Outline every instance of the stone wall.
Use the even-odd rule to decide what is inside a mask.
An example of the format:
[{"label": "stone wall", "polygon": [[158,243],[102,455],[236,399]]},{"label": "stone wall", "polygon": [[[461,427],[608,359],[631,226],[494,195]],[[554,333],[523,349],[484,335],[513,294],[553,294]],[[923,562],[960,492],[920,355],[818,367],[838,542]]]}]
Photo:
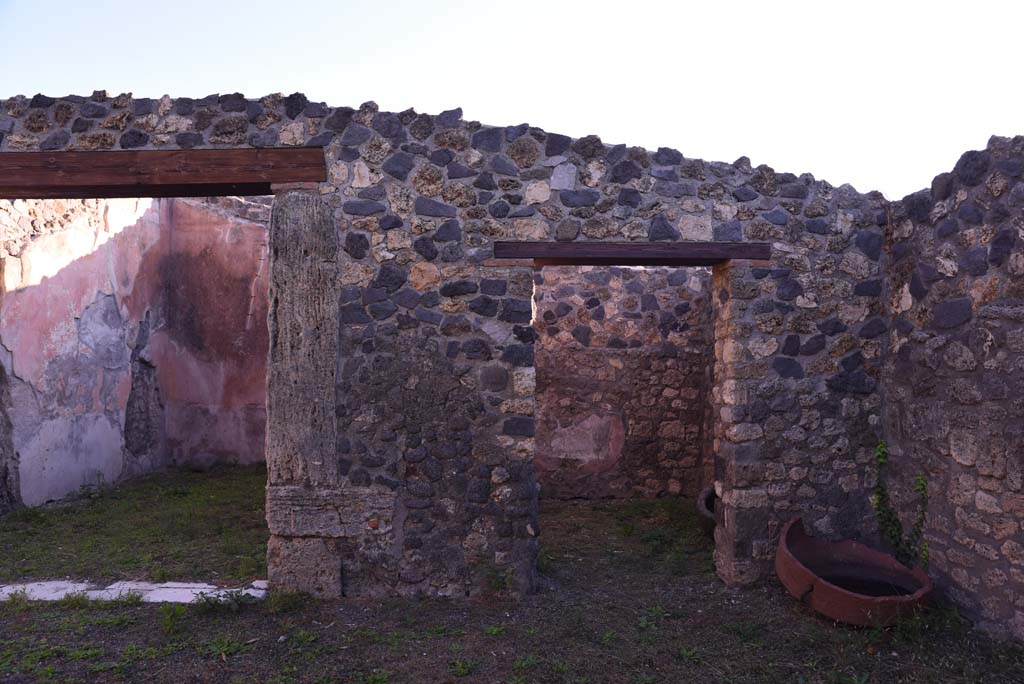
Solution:
[{"label": "stone wall", "polygon": [[[531,587],[539,534],[533,441],[548,428],[535,419],[535,367],[540,366],[542,400],[552,388],[535,356],[537,332],[531,325],[532,269],[488,264],[495,240],[621,241],[748,240],[772,243],[770,262],[730,262],[714,267],[711,291],[715,359],[703,431],[721,501],[716,538],[717,572],[729,583],[749,583],[767,575],[780,525],[800,513],[814,534],[878,539],[868,500],[875,482],[871,450],[882,437],[892,444],[894,497],[909,516],[908,485],[918,472],[928,475],[933,572],[955,600],[986,623],[1022,634],[1021,517],[1021,240],[1023,141],[994,139],[988,151],[969,153],[927,191],[890,206],[882,197],[738,160],[731,164],[688,159],[673,149],[646,150],[553,134],[528,125],[491,127],[463,120],[459,109],[432,115],[326,106],[298,94],[249,99],[237,94],[151,99],[97,92],[90,97],[12,97],[0,108],[0,151],[295,146],[323,147],[330,178],[317,188],[283,190],[276,198],[270,238],[270,355],[267,441],[271,579],[274,585],[321,594],[462,595],[504,582],[519,592]],[[131,444],[145,444],[154,383],[133,366],[148,361],[120,350],[139,344],[135,327],[120,343],[114,324],[114,334],[83,337],[90,351],[118,348],[116,385],[141,426]],[[0,419],[0,481],[14,482],[10,407],[21,406],[17,363],[5,352]],[[76,304],[85,322],[125,319],[107,298],[90,295]],[[583,345],[584,325],[555,323],[560,333],[540,340]],[[19,224],[13,242],[49,232],[46,226]],[[589,359],[603,333],[589,318]]]},{"label": "stone wall", "polygon": [[463,120],[460,109],[434,114],[380,112],[372,102],[355,109],[312,102],[300,94],[248,99],[239,94],[158,100],[100,94],[89,97],[14,97],[2,103],[0,153],[6,150],[76,150],[301,145],[323,147],[330,177],[316,189],[282,191],[276,199],[271,231],[271,367],[268,402],[270,569],[272,584],[322,594],[462,594],[504,581],[517,591],[531,587],[539,532],[534,464],[534,330],[530,325],[531,269],[487,265],[495,240],[623,241],[752,240],[772,242],[772,261],[715,266],[712,295],[716,338],[712,404],[716,486],[723,500],[716,537],[718,573],[729,583],[747,583],[767,575],[780,523],[799,512],[817,534],[861,536],[869,526],[870,450],[879,437],[878,381],[886,322],[881,299],[881,232],[887,221],[884,198],[739,160],[731,164],[689,159],[677,151],[604,144],[596,135],[576,140],[526,125],[493,127]]},{"label": "stone wall", "polygon": [[1008,631],[1024,640],[1024,414],[1024,242],[1020,238],[1024,223],[1024,138],[992,138],[986,150],[964,153],[952,172],[936,176],[930,189],[907,197],[894,208],[887,303],[893,322],[885,381],[887,437],[892,451],[891,487],[909,528],[918,505],[911,488],[919,474],[928,480],[927,536],[931,575],[964,612],[991,628]]},{"label": "stone wall", "polygon": [[0,293],[0,335],[5,373],[0,379],[0,480],[11,498],[33,505],[172,465],[204,468],[215,462],[254,462],[263,460],[266,347],[266,224],[237,218],[226,201],[216,205],[177,200],[56,200],[25,202],[0,202],[0,261],[4,273]]},{"label": "stone wall", "polygon": [[704,483],[710,480],[710,462],[703,459],[704,418],[714,353],[711,331],[710,272],[704,269],[631,268],[549,266],[535,277],[537,405],[536,462],[542,497],[585,498],[674,495],[695,496]]},{"label": "stone wall", "polygon": [[714,270],[716,364],[712,397],[718,412],[715,428],[716,484],[724,505],[716,534],[716,557],[719,575],[741,584],[768,575],[781,525],[791,516],[800,515],[814,535],[865,538],[875,527],[868,499],[873,482],[868,465],[880,432],[880,396],[878,388],[886,323],[881,300],[882,229],[888,221],[880,195],[861,196],[848,186],[834,188],[824,182],[796,181],[761,167],[735,192],[745,199],[748,187],[759,194],[752,217],[749,204],[740,204],[736,211],[749,217],[743,235],[773,242],[773,256],[771,264],[731,262]]}]

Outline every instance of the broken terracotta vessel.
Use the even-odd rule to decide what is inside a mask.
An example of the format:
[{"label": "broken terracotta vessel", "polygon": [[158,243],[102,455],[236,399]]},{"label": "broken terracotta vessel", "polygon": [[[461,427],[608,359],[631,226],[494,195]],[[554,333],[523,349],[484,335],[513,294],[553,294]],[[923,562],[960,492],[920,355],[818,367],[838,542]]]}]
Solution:
[{"label": "broken terracotta vessel", "polygon": [[716,524],[715,517],[715,509],[718,499],[713,484],[704,488],[697,497],[696,506],[699,518],[699,523],[703,531],[708,538],[713,539]]},{"label": "broken terracotta vessel", "polygon": [[783,529],[776,555],[776,573],[783,584],[793,596],[824,616],[849,624],[863,626],[887,626],[926,607],[933,591],[933,583],[922,570],[908,568],[891,556],[851,540],[835,542],[813,538],[806,533],[801,518],[797,516],[790,520]]}]

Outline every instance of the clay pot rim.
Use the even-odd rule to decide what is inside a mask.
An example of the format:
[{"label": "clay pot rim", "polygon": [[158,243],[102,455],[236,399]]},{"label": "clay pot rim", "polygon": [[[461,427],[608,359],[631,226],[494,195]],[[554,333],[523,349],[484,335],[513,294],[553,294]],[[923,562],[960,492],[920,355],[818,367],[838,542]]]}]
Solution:
[{"label": "clay pot rim", "polygon": [[715,512],[714,508],[705,505],[709,498],[718,499],[713,483],[703,488],[698,495],[696,501],[696,508],[700,514],[713,520],[715,516]]},{"label": "clay pot rim", "polygon": [[824,585],[828,590],[853,597],[861,601],[891,604],[907,604],[919,602],[934,589],[932,579],[919,568],[909,568],[889,554],[879,551],[857,541],[846,539],[836,542],[828,542],[834,544],[841,544],[855,549],[866,557],[870,564],[877,559],[886,559],[897,565],[904,572],[920,583],[920,588],[911,594],[902,595],[871,596],[851,591],[830,582],[808,567],[789,549],[788,536],[794,525],[799,525],[801,533],[809,537],[803,525],[802,516],[798,515],[789,520],[782,530],[778,552],[783,552],[798,568],[814,578],[814,582]]}]

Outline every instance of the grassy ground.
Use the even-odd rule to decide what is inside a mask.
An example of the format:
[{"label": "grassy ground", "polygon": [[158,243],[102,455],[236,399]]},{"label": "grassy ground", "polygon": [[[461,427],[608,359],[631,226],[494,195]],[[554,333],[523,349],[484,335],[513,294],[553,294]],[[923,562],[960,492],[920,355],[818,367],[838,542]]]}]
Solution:
[{"label": "grassy ground", "polygon": [[671,684],[692,682],[865,684],[899,682],[1018,684],[1024,667],[1024,651],[974,633],[951,612],[942,610],[890,630],[853,630],[811,616],[775,583],[748,590],[726,589],[711,573],[710,548],[697,531],[688,501],[664,500],[655,502],[587,505],[551,504],[543,506],[542,588],[519,603],[497,596],[468,601],[363,601],[309,602],[298,596],[276,595],[263,605],[163,607],[126,602],[96,605],[72,599],[61,604],[0,603],[0,683],[87,682],[161,682],[369,684],[492,682],[510,684]]},{"label": "grassy ground", "polygon": [[180,472],[161,474],[70,503],[24,510],[0,519],[0,582],[27,579],[81,578],[103,580],[140,579],[156,580],[208,580],[235,581],[266,577],[265,561],[267,533],[263,510],[266,470],[262,467],[232,467],[202,473]]}]

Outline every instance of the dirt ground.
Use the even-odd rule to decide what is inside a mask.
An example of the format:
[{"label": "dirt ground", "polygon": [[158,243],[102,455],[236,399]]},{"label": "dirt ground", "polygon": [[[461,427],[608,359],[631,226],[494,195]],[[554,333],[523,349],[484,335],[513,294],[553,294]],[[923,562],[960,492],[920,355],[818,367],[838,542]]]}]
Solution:
[{"label": "dirt ground", "polygon": [[[152,606],[126,601],[95,605],[73,598],[56,605],[15,600],[0,605],[0,683],[75,682],[165,682],[375,684],[448,682],[526,684],[650,684],[688,682],[775,682],[843,684],[907,682],[1020,684],[1024,670],[1024,649],[976,633],[950,609],[936,609],[927,616],[886,630],[849,629],[812,616],[773,582],[746,591],[725,588],[712,573],[710,546],[697,530],[691,501],[669,500],[636,503],[546,504],[542,512],[541,590],[519,602],[498,595],[469,601],[355,601],[315,602],[282,593],[259,605]],[[0,529],[0,549],[11,552],[10,530]],[[20,526],[20,547],[35,543]],[[172,552],[149,549],[156,557]]]}]

